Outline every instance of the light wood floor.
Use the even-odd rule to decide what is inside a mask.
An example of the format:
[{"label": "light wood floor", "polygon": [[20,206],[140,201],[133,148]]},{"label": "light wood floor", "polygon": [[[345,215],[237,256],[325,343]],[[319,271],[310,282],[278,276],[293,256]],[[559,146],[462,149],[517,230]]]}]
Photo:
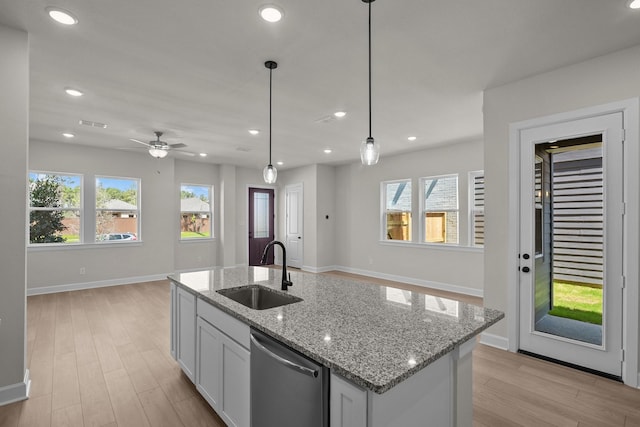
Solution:
[{"label": "light wood floor", "polygon": [[[32,382],[30,400],[0,407],[0,427],[29,426],[43,427],[50,426],[225,426],[200,396],[169,354],[169,287],[166,281],[154,282],[29,297],[27,302],[28,318],[28,361]],[[474,354],[474,427],[527,426],[640,426],[640,391],[609,380],[532,358],[479,345]],[[424,289],[408,286],[412,291]],[[445,292],[442,296],[454,296]]]}]

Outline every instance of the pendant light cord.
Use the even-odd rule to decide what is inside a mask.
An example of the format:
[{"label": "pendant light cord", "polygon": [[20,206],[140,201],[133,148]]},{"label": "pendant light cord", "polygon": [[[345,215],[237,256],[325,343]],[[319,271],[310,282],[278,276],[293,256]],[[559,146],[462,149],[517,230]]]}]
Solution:
[{"label": "pendant light cord", "polygon": [[273,165],[272,164],[272,108],[272,73],[273,69],[271,68],[269,69],[270,75],[269,98],[269,166]]},{"label": "pendant light cord", "polygon": [[369,57],[368,61],[369,73],[369,138],[372,138],[372,88],[371,55],[371,6],[372,0],[369,4],[369,12],[368,35],[368,43]]}]

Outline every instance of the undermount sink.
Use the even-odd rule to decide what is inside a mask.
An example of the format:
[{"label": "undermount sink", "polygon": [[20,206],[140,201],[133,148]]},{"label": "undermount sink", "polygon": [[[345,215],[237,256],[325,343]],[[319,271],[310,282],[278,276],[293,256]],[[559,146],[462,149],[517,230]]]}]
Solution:
[{"label": "undermount sink", "polygon": [[256,310],[263,310],[271,308],[278,307],[298,302],[303,301],[301,298],[287,294],[282,293],[266,287],[255,284],[241,287],[218,290],[218,293],[239,303],[249,308]]}]

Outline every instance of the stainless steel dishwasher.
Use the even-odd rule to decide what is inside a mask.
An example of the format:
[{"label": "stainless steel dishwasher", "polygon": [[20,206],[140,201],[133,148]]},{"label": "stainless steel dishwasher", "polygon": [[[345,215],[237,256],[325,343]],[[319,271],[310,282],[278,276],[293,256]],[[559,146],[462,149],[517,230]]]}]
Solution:
[{"label": "stainless steel dishwasher", "polygon": [[328,368],[309,359],[270,337],[252,328],[251,333],[250,379],[251,389],[251,427],[327,427],[329,422],[329,379]]}]

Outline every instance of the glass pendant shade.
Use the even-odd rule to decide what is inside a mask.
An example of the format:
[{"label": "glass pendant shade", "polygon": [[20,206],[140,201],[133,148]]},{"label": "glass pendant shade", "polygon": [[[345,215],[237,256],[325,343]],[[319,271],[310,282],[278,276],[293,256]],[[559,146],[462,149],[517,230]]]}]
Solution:
[{"label": "glass pendant shade", "polygon": [[167,156],[168,155],[168,151],[167,150],[154,147],[150,147],[148,151],[150,155],[156,158],[163,158]]},{"label": "glass pendant shade", "polygon": [[377,164],[379,159],[380,150],[379,144],[374,144],[374,139],[370,136],[367,140],[362,142],[360,149],[361,161],[363,165],[369,166]]},{"label": "glass pendant shade", "polygon": [[263,176],[265,183],[272,184],[276,182],[277,178],[277,170],[271,163],[264,168],[263,172]]}]

